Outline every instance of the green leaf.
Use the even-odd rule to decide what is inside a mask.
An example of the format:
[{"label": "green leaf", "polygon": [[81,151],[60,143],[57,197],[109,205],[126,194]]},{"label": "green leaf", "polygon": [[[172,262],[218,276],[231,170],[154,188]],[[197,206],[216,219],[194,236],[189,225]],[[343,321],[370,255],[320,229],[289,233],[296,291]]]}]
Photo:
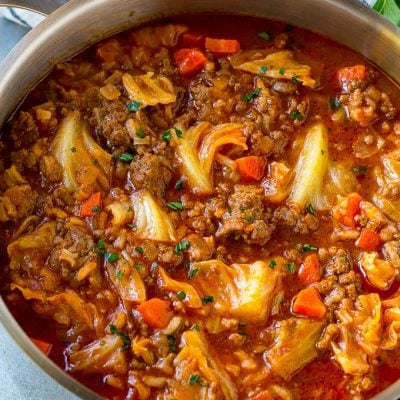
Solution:
[{"label": "green leaf", "polygon": [[182,201],[178,200],[179,201],[171,201],[166,203],[167,207],[174,211],[180,211],[184,209],[184,205],[183,207]]},{"label": "green leaf", "polygon": [[186,293],[183,291],[181,291],[177,293],[177,295],[178,299],[183,300],[186,298]]},{"label": "green leaf", "polygon": [[100,239],[95,246],[95,252],[100,255],[105,255],[106,251],[105,250],[105,241],[102,239]]},{"label": "green leaf", "polygon": [[212,302],[214,302],[214,298],[215,297],[211,296],[207,295],[209,296],[204,296],[202,300],[204,304],[214,303]]},{"label": "green leaf", "polygon": [[123,153],[118,156],[117,155],[117,160],[120,161],[125,162],[129,162],[133,160],[134,159],[134,155],[130,153]]},{"label": "green leaf", "polygon": [[301,248],[302,250],[302,251],[306,252],[311,251],[315,251],[319,249],[315,246],[310,244],[304,243]]},{"label": "green leaf", "polygon": [[266,65],[264,65],[260,67],[259,72],[259,73],[264,74],[267,72],[268,68]]},{"label": "green leaf", "polygon": [[276,267],[277,263],[275,259],[271,259],[269,263],[269,268],[274,269]]},{"label": "green leaf", "polygon": [[114,324],[110,324],[109,326],[111,334],[113,334],[121,337],[123,344],[123,350],[127,350],[130,346],[131,342],[129,335],[119,330]]},{"label": "green leaf", "polygon": [[171,138],[171,134],[170,130],[168,130],[164,132],[162,136],[162,140],[166,142],[169,142]]},{"label": "green leaf", "polygon": [[144,249],[140,246],[136,246],[135,249],[138,253],[142,254],[144,253]]},{"label": "green leaf", "polygon": [[266,41],[270,41],[271,39],[270,33],[269,35],[268,33],[264,31],[265,32],[260,32],[256,35],[261,39]]},{"label": "green leaf", "polygon": [[373,9],[377,11],[383,15],[398,26],[400,26],[400,6],[399,6],[397,1],[395,0],[378,0],[374,6],[373,5]]},{"label": "green leaf", "polygon": [[258,97],[261,91],[261,88],[258,88],[254,90],[245,94],[244,96],[244,100],[248,102],[249,102]]},{"label": "green leaf", "polygon": [[142,103],[138,101],[130,101],[132,102],[128,103],[127,108],[129,111],[136,112],[139,110],[142,105]]},{"label": "green leaf", "polygon": [[106,262],[115,262],[119,260],[120,258],[118,254],[116,253],[107,253],[106,252],[105,257]]},{"label": "green leaf", "polygon": [[142,128],[138,128],[140,129],[134,134],[138,137],[141,138],[145,138],[145,133],[144,135],[143,130]]},{"label": "green leaf", "polygon": [[188,249],[190,244],[189,240],[185,239],[178,243],[174,248],[174,252],[176,255],[180,255],[182,251],[184,251]]}]

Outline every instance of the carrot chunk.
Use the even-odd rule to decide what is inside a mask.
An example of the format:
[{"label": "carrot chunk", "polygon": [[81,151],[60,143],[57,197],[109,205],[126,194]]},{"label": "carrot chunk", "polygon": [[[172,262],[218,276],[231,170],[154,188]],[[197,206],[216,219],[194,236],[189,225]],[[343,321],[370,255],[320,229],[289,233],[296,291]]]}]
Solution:
[{"label": "carrot chunk", "polygon": [[182,48],[184,49],[177,50],[174,54],[174,60],[178,67],[179,71],[181,75],[187,77],[191,76],[200,71],[208,60],[206,56],[200,50],[196,49]]},{"label": "carrot chunk", "polygon": [[240,49],[240,44],[237,40],[231,39],[217,39],[206,37],[205,42],[205,48],[211,52],[218,55],[223,55],[232,54],[238,52]]},{"label": "carrot chunk", "polygon": [[148,325],[153,328],[163,328],[167,326],[172,317],[172,313],[169,309],[170,305],[170,301],[165,301],[157,298],[153,298],[141,304],[138,308],[138,310]]},{"label": "carrot chunk", "polygon": [[205,37],[199,33],[195,32],[186,32],[182,34],[181,39],[181,43],[183,47],[199,47],[203,46]]},{"label": "carrot chunk", "polygon": [[307,256],[304,260],[302,265],[300,266],[298,275],[299,279],[302,284],[307,286],[319,280],[321,276],[321,273],[317,254],[314,253]]},{"label": "carrot chunk", "polygon": [[292,306],[292,310],[294,313],[303,315],[322,319],[326,313],[326,308],[324,304],[321,300],[317,289],[313,287],[309,287],[300,291],[294,301]]},{"label": "carrot chunk", "polygon": [[358,239],[356,240],[355,245],[363,250],[368,251],[375,251],[379,249],[381,242],[381,241],[380,237],[378,233],[369,229],[364,229],[361,233]]},{"label": "carrot chunk", "polygon": [[257,156],[248,156],[246,157],[239,158],[235,160],[235,161],[238,172],[245,178],[251,179],[257,181],[262,179],[265,173],[266,163],[263,157]]},{"label": "carrot chunk", "polygon": [[48,355],[50,352],[53,346],[52,344],[37,339],[31,338],[32,342],[46,355]]},{"label": "carrot chunk", "polygon": [[101,205],[101,192],[97,192],[93,194],[85,201],[84,201],[81,207],[81,217],[89,217],[93,216],[100,211]]},{"label": "carrot chunk", "polygon": [[353,65],[355,66],[346,67],[342,68],[337,71],[337,79],[340,86],[348,85],[346,84],[351,80],[365,80],[366,76],[366,69],[365,65]]}]

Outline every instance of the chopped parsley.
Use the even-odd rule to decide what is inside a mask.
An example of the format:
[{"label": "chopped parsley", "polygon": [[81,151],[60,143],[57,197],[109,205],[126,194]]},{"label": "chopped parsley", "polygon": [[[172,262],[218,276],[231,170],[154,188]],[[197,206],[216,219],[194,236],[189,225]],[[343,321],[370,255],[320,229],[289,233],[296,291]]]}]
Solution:
[{"label": "chopped parsley", "polygon": [[97,159],[95,158],[92,159],[92,164],[95,165],[99,164],[98,163]]},{"label": "chopped parsley", "polygon": [[259,73],[264,74],[265,74],[268,69],[268,67],[264,65],[260,67],[259,72]]},{"label": "chopped parsley", "polygon": [[142,254],[144,253],[144,249],[140,246],[136,246],[135,249],[138,253]]},{"label": "chopped parsley", "polygon": [[130,205],[127,210],[128,212],[132,212],[133,210],[133,209]]},{"label": "chopped parsley", "polygon": [[153,271],[158,268],[158,264],[155,262],[153,262],[150,267],[150,271]]},{"label": "chopped parsley", "polygon": [[166,142],[169,142],[171,138],[171,134],[170,130],[165,131],[162,135],[162,140]]},{"label": "chopped parsley", "polygon": [[130,101],[132,102],[128,103],[127,108],[129,111],[136,112],[139,110],[142,105],[142,103],[138,101]]},{"label": "chopped parsley", "polygon": [[191,269],[188,274],[188,279],[191,280],[196,276],[199,271],[198,269]]},{"label": "chopped parsley", "polygon": [[92,208],[92,212],[97,213],[100,211],[100,207],[101,206],[97,205]]},{"label": "chopped parsley", "polygon": [[291,273],[293,273],[295,269],[295,264],[292,262],[288,263],[286,266],[287,270]]},{"label": "chopped parsley", "polygon": [[284,75],[286,70],[285,69],[284,67],[280,67],[279,71],[278,71],[280,75]]},{"label": "chopped parsley", "polygon": [[176,353],[177,349],[176,339],[175,335],[171,334],[167,336],[168,344],[169,348],[171,352]]},{"label": "chopped parsley", "polygon": [[135,223],[134,223],[127,224],[128,227],[132,229],[136,229],[136,227],[137,227]]},{"label": "chopped parsley", "polygon": [[167,207],[174,211],[180,211],[184,209],[184,207],[182,203],[182,201],[178,200],[176,201],[171,201],[166,203]]},{"label": "chopped parsley", "polygon": [[255,220],[254,219],[251,215],[246,214],[244,218],[247,219],[245,220],[251,223]]},{"label": "chopped parsley", "polygon": [[178,299],[183,300],[186,298],[186,293],[183,291],[181,291],[177,293],[177,295]]},{"label": "chopped parsley", "polygon": [[107,253],[105,254],[105,258],[106,262],[115,262],[119,260],[120,258],[118,254],[113,252],[111,253]]},{"label": "chopped parsley", "polygon": [[179,190],[183,189],[184,185],[184,181],[182,180],[178,180],[175,185],[175,187],[174,185],[175,190]]},{"label": "chopped parsley", "polygon": [[199,374],[192,374],[189,378],[189,384],[192,385],[198,384],[203,387],[207,385],[205,383],[201,381],[200,376]]},{"label": "chopped parsley", "polygon": [[183,262],[183,266],[185,269],[189,269],[190,267],[190,262],[188,260],[184,260]]},{"label": "chopped parsley", "polygon": [[268,268],[274,269],[276,267],[277,263],[275,259],[271,259],[268,266],[270,267]]},{"label": "chopped parsley", "polygon": [[117,155],[117,160],[120,161],[125,162],[129,162],[133,160],[134,159],[134,155],[130,153],[123,153],[118,156]]},{"label": "chopped parsley", "polygon": [[293,74],[291,78],[291,80],[295,83],[299,83],[301,82],[297,74]]},{"label": "chopped parsley", "polygon": [[135,134],[136,136],[143,139],[144,137],[145,139],[145,133],[144,135],[143,130],[144,129],[140,128],[139,129]]},{"label": "chopped parsley", "polygon": [[114,324],[110,324],[109,326],[111,334],[117,335],[118,336],[122,339],[123,345],[123,350],[127,350],[130,346],[131,342],[129,335],[119,330]]},{"label": "chopped parsley", "polygon": [[74,147],[72,147],[70,148],[71,152],[76,153],[77,149]]},{"label": "chopped parsley", "polygon": [[193,325],[192,329],[196,331],[200,331],[200,326],[198,324],[194,324],[196,325]]},{"label": "chopped parsley", "polygon": [[134,264],[133,266],[137,271],[141,271],[143,268],[144,267],[140,264],[136,264],[138,263]]},{"label": "chopped parsley", "polygon": [[310,244],[304,243],[303,245],[302,243],[301,250],[305,252],[312,251],[316,251],[319,249],[315,246]]},{"label": "chopped parsley", "polygon": [[176,245],[174,249],[174,253],[177,255],[180,255],[182,251],[184,251],[188,249],[190,244],[189,240],[185,239],[186,240],[183,240]]},{"label": "chopped parsley", "polygon": [[183,138],[183,132],[177,128],[174,128],[176,134],[178,138]]},{"label": "chopped parsley", "polygon": [[338,99],[334,98],[330,98],[329,101],[329,105],[332,110],[335,110],[340,108],[341,107],[341,103]]},{"label": "chopped parsley", "polygon": [[271,35],[264,31],[262,32],[260,32],[256,35],[261,39],[266,41],[270,41],[271,39]]},{"label": "chopped parsley", "polygon": [[366,173],[367,171],[367,167],[362,165],[352,166],[352,171],[357,175],[362,175]]},{"label": "chopped parsley", "polygon": [[119,270],[116,275],[117,279],[120,280],[121,280],[124,274],[124,271],[120,270]]},{"label": "chopped parsley", "polygon": [[204,296],[202,300],[203,303],[206,304],[213,303],[214,301],[214,297],[209,295],[208,296]]},{"label": "chopped parsley", "polygon": [[302,120],[303,118],[303,116],[299,111],[295,110],[290,113],[290,117],[295,120]]},{"label": "chopped parsley", "polygon": [[261,91],[261,88],[258,88],[254,90],[245,94],[244,96],[244,100],[248,102],[249,102],[258,97]]},{"label": "chopped parsley", "polygon": [[315,211],[311,203],[309,203],[306,207],[307,212],[310,214],[315,215]]},{"label": "chopped parsley", "polygon": [[99,255],[105,255],[106,251],[105,250],[105,241],[102,239],[100,239],[95,246],[95,252]]}]

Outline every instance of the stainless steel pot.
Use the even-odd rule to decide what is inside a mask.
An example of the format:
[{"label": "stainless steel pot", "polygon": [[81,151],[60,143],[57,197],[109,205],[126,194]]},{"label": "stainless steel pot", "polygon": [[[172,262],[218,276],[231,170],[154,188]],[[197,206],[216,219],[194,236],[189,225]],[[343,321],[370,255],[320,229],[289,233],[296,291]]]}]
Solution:
[{"label": "stainless steel pot", "polygon": [[[384,70],[395,81],[400,84],[400,30],[382,17],[361,4],[356,0],[108,0],[72,0],[57,10],[64,0],[16,0],[0,1],[0,5],[18,6],[51,15],[24,37],[0,66],[0,128],[26,94],[51,68],[57,62],[91,45],[100,39],[132,26],[164,16],[203,12],[225,12],[237,14],[257,16],[286,21],[292,24],[312,30],[348,46],[361,54]],[[15,341],[30,358],[59,383],[82,398],[88,400],[101,398],[70,377],[39,351],[22,330],[0,297],[0,321]],[[394,384],[377,396],[374,400],[395,400],[400,398],[400,379]]]}]

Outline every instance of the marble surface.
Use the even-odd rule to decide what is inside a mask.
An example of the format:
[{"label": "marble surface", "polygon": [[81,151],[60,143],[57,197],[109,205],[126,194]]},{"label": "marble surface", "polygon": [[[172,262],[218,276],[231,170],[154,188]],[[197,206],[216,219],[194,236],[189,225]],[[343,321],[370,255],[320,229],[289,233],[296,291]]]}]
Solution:
[{"label": "marble surface", "polygon": [[[0,324],[0,400],[78,400],[78,398],[70,393],[49,377],[39,368],[16,346],[2,326]],[[0,61],[5,57],[15,44],[28,30],[27,28],[17,25],[6,20],[0,16]]]}]

